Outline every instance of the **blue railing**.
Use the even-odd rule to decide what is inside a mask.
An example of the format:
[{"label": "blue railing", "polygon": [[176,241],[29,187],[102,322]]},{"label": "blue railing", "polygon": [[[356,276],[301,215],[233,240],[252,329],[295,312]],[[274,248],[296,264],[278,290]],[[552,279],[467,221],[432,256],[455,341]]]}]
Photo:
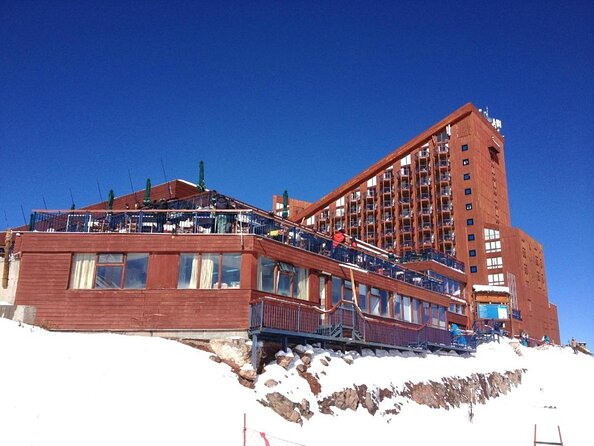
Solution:
[{"label": "blue railing", "polygon": [[435,347],[472,350],[474,343],[471,335],[454,336],[447,330],[431,326],[405,325],[395,322],[373,319],[366,316],[351,302],[343,301],[326,313],[317,307],[265,297],[251,305],[250,329],[252,333],[272,332],[280,336],[293,336],[324,340],[332,338],[337,341],[394,347],[409,348],[413,347],[431,349]]}]

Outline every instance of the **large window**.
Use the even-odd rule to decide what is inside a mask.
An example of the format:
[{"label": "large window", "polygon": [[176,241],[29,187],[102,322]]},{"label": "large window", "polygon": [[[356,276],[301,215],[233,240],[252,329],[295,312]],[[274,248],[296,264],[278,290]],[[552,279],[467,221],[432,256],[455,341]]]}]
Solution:
[{"label": "large window", "polygon": [[493,258],[487,258],[486,263],[487,261],[487,269],[495,269],[502,268],[503,266],[502,257],[495,257]]},{"label": "large window", "polygon": [[484,236],[485,240],[495,240],[500,239],[500,231],[494,229],[484,228]]},{"label": "large window", "polygon": [[501,241],[492,241],[490,242],[485,242],[485,249],[486,253],[487,253],[501,252]]},{"label": "large window", "polygon": [[146,289],[148,258],[148,253],[102,253],[98,254],[92,253],[76,253],[73,257],[70,280],[70,289]]},{"label": "large window", "polygon": [[215,253],[182,253],[179,260],[178,285],[178,289],[194,289],[198,288],[203,289],[239,288],[240,284],[241,258],[241,254],[237,253],[227,253],[223,254]]},{"label": "large window", "polygon": [[307,300],[308,298],[308,270],[286,262],[277,261],[264,256],[260,256],[258,262],[258,289],[261,291]]},{"label": "large window", "polygon": [[504,277],[503,273],[500,273],[496,274],[489,274],[488,277],[488,284],[491,285],[504,285]]}]

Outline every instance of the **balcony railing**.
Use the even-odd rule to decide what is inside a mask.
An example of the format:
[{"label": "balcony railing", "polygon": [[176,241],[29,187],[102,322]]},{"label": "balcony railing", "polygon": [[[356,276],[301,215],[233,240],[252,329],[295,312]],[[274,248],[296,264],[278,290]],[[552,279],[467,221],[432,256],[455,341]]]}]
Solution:
[{"label": "balcony railing", "polygon": [[443,286],[439,281],[429,280],[422,274],[408,270],[378,255],[372,255],[365,251],[343,245],[332,249],[332,243],[330,239],[292,222],[275,217],[263,211],[252,209],[180,209],[176,207],[179,203],[169,203],[169,210],[146,210],[130,211],[126,210],[102,211],[36,211],[31,215],[30,230],[40,232],[132,233],[157,234],[163,233],[174,234],[197,234],[201,235],[218,234],[254,235],[270,239],[318,254],[328,255],[337,261],[352,263],[361,268],[434,291],[439,293]]},{"label": "balcony railing", "polygon": [[341,301],[328,311],[315,306],[268,297],[264,297],[250,305],[250,330],[253,334],[272,333],[285,335],[289,334],[316,340],[331,340],[348,343],[371,344],[392,347],[415,348],[451,348],[472,351],[476,346],[470,334],[462,340],[463,335],[454,336],[447,330],[433,326],[403,323],[385,318],[377,319],[363,313],[355,303],[348,301]]}]

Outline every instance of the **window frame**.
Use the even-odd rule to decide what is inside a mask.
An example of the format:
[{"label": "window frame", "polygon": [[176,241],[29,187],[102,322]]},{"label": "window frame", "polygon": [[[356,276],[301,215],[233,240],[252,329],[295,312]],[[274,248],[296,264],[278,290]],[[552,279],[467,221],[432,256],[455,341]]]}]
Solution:
[{"label": "window frame", "polygon": [[[238,289],[241,287],[241,262],[242,256],[241,252],[180,252],[178,258],[178,279],[176,289],[203,290]],[[182,262],[181,261],[182,256],[191,256],[196,259],[197,264],[196,271],[190,271],[190,279],[189,284],[191,285],[194,280],[196,286],[188,286],[180,287],[180,278]],[[226,256],[239,256],[239,264],[238,268],[239,274],[239,280],[227,283],[223,280],[225,273],[223,266],[223,261]],[[216,263],[213,261],[213,269],[210,275],[210,279],[211,286],[207,287],[202,282],[207,278],[203,276],[204,261],[208,258],[216,256]],[[216,271],[216,287],[213,277]],[[237,282],[233,287],[229,284]]]},{"label": "window frame", "polygon": [[469,165],[470,163],[470,162],[469,158],[464,158],[462,161],[462,165],[465,166]]},{"label": "window frame", "polygon": [[[74,252],[71,257],[69,274],[68,289],[75,290],[99,290],[103,291],[116,290],[140,290],[147,289],[147,285],[149,272],[149,263],[150,254],[147,252],[102,252],[90,253]],[[102,270],[106,271],[119,269],[119,278],[117,286],[98,286],[98,272]],[[132,261],[131,256],[140,256],[144,265],[141,272],[141,286],[130,286],[128,281],[131,277],[131,273],[136,270],[130,265]],[[84,256],[91,265],[86,273],[81,286],[74,283],[76,272],[78,266],[77,257],[83,260]],[[121,259],[109,259],[109,256],[121,256]],[[99,277],[107,278],[105,275]],[[85,282],[89,286],[84,286]],[[108,257],[103,260],[102,257]]]}]

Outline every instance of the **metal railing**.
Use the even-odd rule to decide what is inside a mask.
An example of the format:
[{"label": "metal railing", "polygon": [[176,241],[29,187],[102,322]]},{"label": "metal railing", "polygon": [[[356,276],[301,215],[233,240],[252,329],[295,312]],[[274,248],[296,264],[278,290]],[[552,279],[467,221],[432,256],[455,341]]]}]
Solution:
[{"label": "metal railing", "polygon": [[431,346],[440,346],[444,348],[472,349],[473,345],[472,335],[463,334],[455,335],[444,329],[426,325],[405,324],[395,321],[381,320],[368,317],[352,302],[342,301],[328,311],[323,311],[319,307],[281,300],[271,297],[264,297],[251,304],[250,332],[263,332],[267,331],[281,332],[285,335],[291,335],[322,339],[332,338],[340,341],[408,348],[412,347],[427,348]]},{"label": "metal railing", "polygon": [[436,292],[443,294],[444,286],[439,280],[433,279],[421,273],[412,271],[400,265],[408,261],[430,259],[463,271],[463,263],[443,254],[432,251],[426,251],[418,257],[407,255],[400,259],[391,259],[342,244],[334,247],[331,239],[294,223],[254,209],[236,209],[228,210],[206,209],[181,209],[170,205],[168,210],[153,209],[130,211],[36,211],[31,215],[30,230],[45,232],[150,233],[195,234],[249,234],[267,238],[318,254],[325,255],[340,262],[355,264],[360,268]]}]

